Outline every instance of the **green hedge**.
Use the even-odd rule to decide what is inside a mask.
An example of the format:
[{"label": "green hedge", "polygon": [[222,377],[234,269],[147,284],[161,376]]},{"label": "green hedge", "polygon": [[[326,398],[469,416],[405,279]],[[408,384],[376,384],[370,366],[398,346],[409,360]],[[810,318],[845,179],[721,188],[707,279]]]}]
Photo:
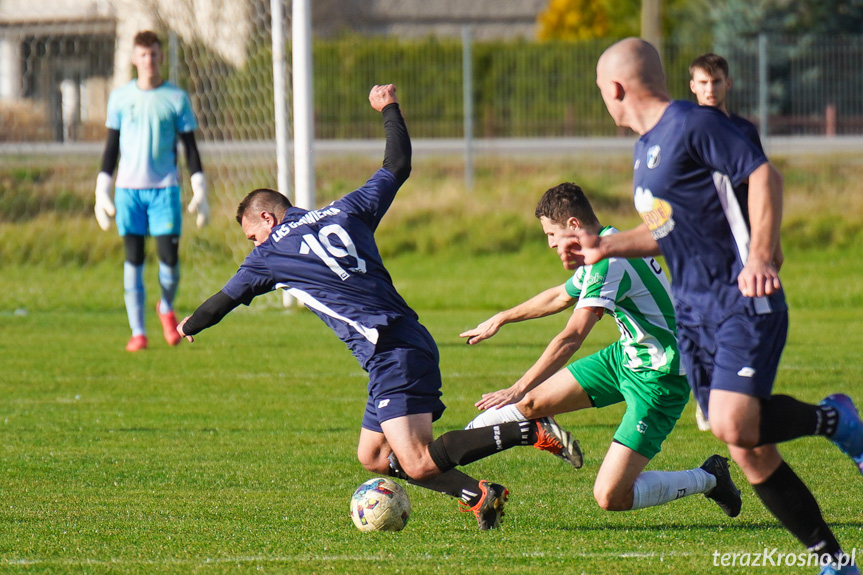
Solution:
[{"label": "green hedge", "polygon": [[[366,94],[375,83],[396,83],[413,136],[425,138],[462,137],[464,126],[462,40],[429,37],[420,40],[348,37],[336,40],[316,40],[313,45],[313,91],[317,139],[352,139],[379,136],[378,117],[369,113]],[[596,59],[613,40],[598,40],[573,43],[516,41],[475,42],[472,46],[474,118],[475,137],[505,137],[609,136],[619,133],[606,112],[595,84]],[[201,45],[182,45],[180,84],[191,93],[206,138],[218,140],[246,140],[272,137],[273,115],[272,61],[270,44],[251,45],[245,67],[233,69]],[[697,55],[709,49],[707,45],[683,45],[671,43],[664,52],[673,97],[688,98],[688,63]]]},{"label": "green hedge", "polygon": [[[462,137],[464,128],[462,40],[431,38],[416,40],[349,37],[336,40],[316,40],[313,45],[313,84],[316,136],[321,139],[349,139],[379,136],[379,119],[369,112],[366,94],[375,83],[396,83],[413,136],[427,138]],[[606,112],[595,84],[596,59],[612,40],[571,43],[539,43],[520,41],[475,42],[472,47],[474,100],[474,133],[476,137],[522,137],[607,136],[619,133]],[[202,46],[183,46],[180,61],[187,63],[178,82],[190,92],[206,137],[217,140],[245,140],[271,137],[273,122],[271,49],[268,43],[250,46],[246,65],[240,69],[231,68]],[[706,47],[672,47],[667,50],[667,64],[672,67],[672,95],[688,98],[688,62]]]}]

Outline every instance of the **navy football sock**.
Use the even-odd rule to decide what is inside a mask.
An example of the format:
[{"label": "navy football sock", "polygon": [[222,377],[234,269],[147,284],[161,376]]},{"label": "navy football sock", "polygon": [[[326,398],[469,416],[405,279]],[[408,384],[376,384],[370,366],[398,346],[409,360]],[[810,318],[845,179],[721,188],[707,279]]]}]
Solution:
[{"label": "navy football sock", "polygon": [[804,403],[790,396],[784,395],[773,395],[769,399],[762,401],[761,420],[759,431],[759,446],[775,444],[805,436],[818,435],[830,436],[834,433],[838,417],[835,408]]},{"label": "navy football sock", "polygon": [[838,559],[843,555],[840,546],[823,518],[816,500],[808,488],[784,460],[774,473],[764,482],[753,485],[754,490],[767,508],[780,522],[783,526],[813,553],[828,554]]}]

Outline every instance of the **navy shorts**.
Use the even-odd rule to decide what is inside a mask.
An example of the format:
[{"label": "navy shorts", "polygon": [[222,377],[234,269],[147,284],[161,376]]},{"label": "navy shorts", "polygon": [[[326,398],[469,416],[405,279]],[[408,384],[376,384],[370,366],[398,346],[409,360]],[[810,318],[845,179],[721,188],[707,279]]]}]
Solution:
[{"label": "navy shorts", "polygon": [[439,419],[446,407],[441,400],[441,378],[438,349],[434,340],[425,327],[415,320],[404,319],[382,330],[373,356],[367,364],[369,374],[368,399],[361,426],[372,431],[382,432],[381,422],[411,414],[431,413],[433,421]]},{"label": "navy shorts", "polygon": [[788,324],[787,309],[763,315],[735,314],[717,324],[706,321],[695,323],[680,320],[686,313],[678,314],[678,339],[680,351],[692,392],[705,414],[709,414],[708,407],[710,391],[714,389],[736,392],[751,396],[765,399],[770,397],[782,352],[787,338]]}]

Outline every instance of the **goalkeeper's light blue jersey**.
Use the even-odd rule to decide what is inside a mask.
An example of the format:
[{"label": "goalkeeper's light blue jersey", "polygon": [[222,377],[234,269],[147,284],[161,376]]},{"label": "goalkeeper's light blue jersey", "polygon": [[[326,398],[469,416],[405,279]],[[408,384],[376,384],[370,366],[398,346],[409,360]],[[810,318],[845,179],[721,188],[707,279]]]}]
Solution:
[{"label": "goalkeeper's light blue jersey", "polygon": [[247,306],[255,296],[280,288],[288,291],[322,319],[351,350],[364,368],[374,352],[380,330],[404,318],[416,320],[417,316],[396,290],[389,274],[383,264],[374,237],[374,231],[393,200],[400,184],[392,173],[382,167],[360,188],[320,209],[311,211],[294,207],[288,210],[282,222],[273,229],[268,239],[254,249],[221,292]]},{"label": "goalkeeper's light blue jersey", "polygon": [[167,82],[152,90],[141,90],[133,80],[111,92],[108,105],[106,127],[120,131],[120,158],[115,185],[120,188],[137,189],[163,188],[179,185],[177,169],[177,146],[178,134],[194,131],[197,125],[188,96],[184,91]]},{"label": "goalkeeper's light blue jersey", "polygon": [[673,101],[655,126],[637,140],[634,152],[634,199],[636,208],[658,243],[669,269],[675,302],[686,304],[705,320],[717,323],[736,313],[762,314],[787,309],[782,290],[769,296],[755,298],[742,296],[736,280],[748,258],[750,243],[750,227],[735,191],[755,169],[768,161],[765,156],[720,110],[686,101]]}]

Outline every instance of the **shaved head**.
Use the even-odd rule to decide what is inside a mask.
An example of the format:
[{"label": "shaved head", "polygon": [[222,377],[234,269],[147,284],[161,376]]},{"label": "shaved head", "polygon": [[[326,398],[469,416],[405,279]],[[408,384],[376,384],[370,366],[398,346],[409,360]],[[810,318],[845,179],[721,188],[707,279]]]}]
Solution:
[{"label": "shaved head", "polygon": [[631,128],[642,135],[655,123],[670,101],[666,85],[666,79],[658,52],[650,43],[635,37],[622,40],[609,47],[600,57],[597,64],[597,83],[603,99],[610,114],[618,126]]},{"label": "shaved head", "polygon": [[601,56],[597,65],[597,74],[602,73],[612,79],[621,83],[629,90],[637,90],[641,87],[656,95],[667,93],[666,80],[658,51],[650,43],[635,37],[622,40],[609,47]]}]

